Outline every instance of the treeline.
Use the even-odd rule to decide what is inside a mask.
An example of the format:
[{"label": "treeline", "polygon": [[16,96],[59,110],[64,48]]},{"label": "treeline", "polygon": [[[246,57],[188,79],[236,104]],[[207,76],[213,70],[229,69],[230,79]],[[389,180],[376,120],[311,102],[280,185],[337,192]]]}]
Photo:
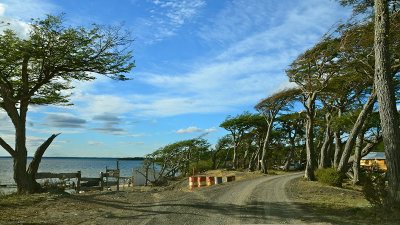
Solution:
[{"label": "treeline", "polygon": [[[384,98],[379,98],[386,89],[393,92],[397,102],[399,101],[400,39],[400,16],[398,3],[393,1],[387,16],[388,28],[385,32],[386,43],[387,67],[385,71],[390,71],[388,80],[393,89],[382,87],[377,78],[382,71],[378,67],[381,60],[377,58],[377,25],[374,21],[375,15],[366,13],[374,6],[373,1],[339,1],[344,5],[352,5],[360,19],[354,19],[339,25],[323,36],[317,44],[300,55],[284,70],[290,81],[296,84],[295,88],[280,91],[260,101],[254,108],[258,113],[245,112],[235,116],[229,116],[219,125],[230,133],[219,139],[214,148],[205,139],[195,139],[174,143],[163,148],[148,156],[148,162],[159,164],[165,176],[190,173],[190,168],[201,165],[205,168],[222,168],[258,170],[267,174],[269,168],[282,167],[287,171],[292,161],[304,166],[306,180],[315,180],[314,171],[318,168],[334,168],[338,174],[343,174],[352,168],[354,175],[354,184],[359,181],[360,158],[378,146],[383,151],[382,139],[385,139],[385,149],[388,155],[389,181],[393,195],[398,197],[395,190],[399,190],[397,167],[400,163],[396,156],[400,146],[394,147],[399,137],[385,133],[382,124],[393,123],[398,131],[398,113],[388,116],[384,113],[388,103]],[[383,1],[384,7],[389,10],[388,1]]]}]

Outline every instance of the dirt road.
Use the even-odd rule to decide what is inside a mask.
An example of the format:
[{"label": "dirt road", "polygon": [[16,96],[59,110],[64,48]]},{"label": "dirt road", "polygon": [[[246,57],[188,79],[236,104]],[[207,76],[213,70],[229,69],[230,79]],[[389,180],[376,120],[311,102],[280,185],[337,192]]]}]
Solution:
[{"label": "dirt road", "polygon": [[300,177],[302,173],[264,177],[248,180],[239,181],[222,185],[199,189],[195,191],[182,195],[172,201],[160,201],[153,209],[154,215],[143,221],[139,224],[258,224],[262,223],[271,224],[278,224],[287,223],[298,224],[305,223],[303,214],[300,208],[299,208],[289,200],[286,192],[288,184],[294,179]]},{"label": "dirt road", "polygon": [[321,223],[320,218],[303,212],[298,203],[290,200],[287,191],[303,173],[296,173],[287,175],[263,176],[258,178],[236,181],[213,186],[188,190],[186,181],[181,183],[181,188],[175,188],[171,190],[160,190],[154,189],[119,192],[102,192],[86,193],[78,195],[40,195],[40,200],[27,205],[5,206],[0,205],[0,224],[34,223],[39,224],[152,224],[160,225],[169,224],[278,224],[286,223],[297,224]]}]

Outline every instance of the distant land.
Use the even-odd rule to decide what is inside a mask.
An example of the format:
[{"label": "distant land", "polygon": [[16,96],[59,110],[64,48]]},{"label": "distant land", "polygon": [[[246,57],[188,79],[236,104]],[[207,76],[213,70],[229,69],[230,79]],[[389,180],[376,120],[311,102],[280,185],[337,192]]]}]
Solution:
[{"label": "distant land", "polygon": [[[121,158],[115,157],[42,157],[42,159],[47,159],[45,158],[52,159],[109,159],[124,160],[141,161],[142,161],[146,158],[144,157],[125,157]],[[0,158],[13,158],[10,156],[0,156]],[[32,156],[28,156],[28,159],[34,158]]]}]

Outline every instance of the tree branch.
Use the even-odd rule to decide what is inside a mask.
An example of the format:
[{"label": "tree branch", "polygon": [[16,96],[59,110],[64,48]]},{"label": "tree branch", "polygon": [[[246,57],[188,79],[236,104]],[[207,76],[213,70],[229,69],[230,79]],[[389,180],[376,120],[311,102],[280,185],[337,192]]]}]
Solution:
[{"label": "tree branch", "polygon": [[13,150],[11,146],[9,146],[0,136],[0,145],[13,157],[17,156],[16,155],[16,152]]},{"label": "tree branch", "polygon": [[32,175],[35,175],[37,171],[43,155],[52,142],[57,136],[61,134],[62,133],[57,133],[59,134],[54,134],[47,139],[42,145],[38,147],[32,160],[28,168],[27,172]]}]

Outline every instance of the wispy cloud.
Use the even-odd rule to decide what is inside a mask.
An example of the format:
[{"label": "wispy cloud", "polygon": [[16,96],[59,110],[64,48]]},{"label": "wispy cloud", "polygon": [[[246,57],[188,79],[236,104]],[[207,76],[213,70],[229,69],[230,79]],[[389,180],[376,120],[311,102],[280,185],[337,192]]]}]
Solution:
[{"label": "wispy cloud", "polygon": [[88,129],[91,130],[97,131],[101,133],[104,133],[114,135],[123,135],[128,133],[128,130],[123,128],[115,127],[117,126],[113,123],[107,122],[109,123],[104,123],[101,127],[91,128]]},{"label": "wispy cloud", "polygon": [[143,145],[146,143],[142,142],[120,142],[120,144],[127,145]]},{"label": "wispy cloud", "polygon": [[27,21],[32,18],[37,18],[42,17],[47,14],[51,13],[58,9],[58,7],[54,4],[53,4],[46,0],[2,0],[2,4],[5,9],[4,12],[4,16],[11,15],[16,18],[22,20]]},{"label": "wispy cloud", "polygon": [[101,146],[105,144],[103,142],[89,141],[88,140],[88,144],[90,145],[97,146]]},{"label": "wispy cloud", "polygon": [[201,0],[194,0],[186,1],[176,0],[164,1],[156,0],[152,2],[153,6],[150,10],[151,18],[142,18],[138,20],[137,30],[141,32],[139,34],[145,43],[150,44],[155,42],[160,41],[167,37],[174,36],[179,29],[188,21],[193,19],[194,17],[198,15],[200,9],[205,5],[205,1]]},{"label": "wispy cloud", "polygon": [[144,133],[140,133],[138,134],[134,134],[126,136],[126,137],[130,138],[143,137],[148,135]]}]

